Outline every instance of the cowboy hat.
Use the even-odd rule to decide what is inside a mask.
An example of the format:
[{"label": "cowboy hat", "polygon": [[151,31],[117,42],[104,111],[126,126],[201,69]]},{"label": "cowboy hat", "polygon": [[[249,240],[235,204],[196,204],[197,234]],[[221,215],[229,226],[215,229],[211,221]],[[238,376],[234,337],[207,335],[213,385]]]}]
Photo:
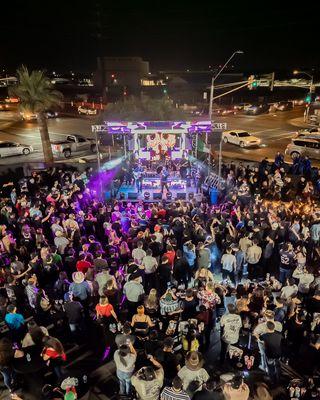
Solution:
[{"label": "cowboy hat", "polygon": [[74,282],[74,283],[78,283],[79,284],[83,282],[85,278],[83,273],[79,271],[72,273],[72,278]]},{"label": "cowboy hat", "polygon": [[201,369],[203,365],[204,361],[202,356],[200,352],[195,351],[192,351],[188,352],[186,357],[185,364],[188,369],[195,371]]}]

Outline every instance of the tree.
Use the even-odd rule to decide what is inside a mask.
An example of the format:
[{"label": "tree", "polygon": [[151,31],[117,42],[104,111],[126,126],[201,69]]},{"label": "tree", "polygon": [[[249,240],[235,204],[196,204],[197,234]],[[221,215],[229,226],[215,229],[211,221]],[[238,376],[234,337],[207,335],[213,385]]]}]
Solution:
[{"label": "tree", "polygon": [[154,99],[143,96],[139,98],[133,96],[124,100],[107,106],[102,118],[103,120],[128,121],[155,121],[180,120],[185,118],[185,113],[181,110],[173,107],[171,101],[166,98],[158,99]]},{"label": "tree", "polygon": [[22,112],[26,112],[36,114],[40,133],[44,157],[44,161],[49,164],[53,164],[53,157],[45,112],[50,109],[55,109],[62,106],[63,95],[54,89],[49,79],[45,76],[44,71],[32,71],[30,74],[27,67],[23,66],[17,70],[18,84],[14,86],[10,87],[10,95],[17,97],[20,99],[19,107]]}]

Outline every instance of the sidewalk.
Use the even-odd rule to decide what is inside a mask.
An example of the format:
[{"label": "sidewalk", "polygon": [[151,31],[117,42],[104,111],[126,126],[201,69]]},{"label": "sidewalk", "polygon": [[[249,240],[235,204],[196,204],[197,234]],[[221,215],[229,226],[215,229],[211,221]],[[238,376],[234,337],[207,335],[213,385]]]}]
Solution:
[{"label": "sidewalk", "polygon": [[311,125],[304,121],[303,116],[296,118],[294,118],[287,121],[292,125],[304,129],[302,128],[307,128]]}]

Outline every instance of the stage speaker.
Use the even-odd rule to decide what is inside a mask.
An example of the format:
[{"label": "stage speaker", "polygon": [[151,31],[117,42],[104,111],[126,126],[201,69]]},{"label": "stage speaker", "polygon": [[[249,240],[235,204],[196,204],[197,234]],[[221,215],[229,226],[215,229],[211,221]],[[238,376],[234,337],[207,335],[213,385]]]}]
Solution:
[{"label": "stage speaker", "polygon": [[162,194],[160,193],[153,193],[153,200],[162,200]]},{"label": "stage speaker", "polygon": [[128,200],[137,200],[138,198],[138,193],[134,192],[128,192],[127,196]]},{"label": "stage speaker", "polygon": [[111,200],[111,191],[106,191],[105,194],[105,199],[106,201]]},{"label": "stage speaker", "polygon": [[178,192],[176,196],[176,199],[179,200],[186,200],[186,193],[180,192]]}]

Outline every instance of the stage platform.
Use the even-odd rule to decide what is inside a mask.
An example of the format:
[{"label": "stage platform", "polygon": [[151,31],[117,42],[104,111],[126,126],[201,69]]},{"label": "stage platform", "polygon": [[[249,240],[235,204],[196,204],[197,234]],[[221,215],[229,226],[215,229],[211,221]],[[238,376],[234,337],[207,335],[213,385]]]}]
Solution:
[{"label": "stage platform", "polygon": [[132,202],[136,201],[143,200],[147,202],[155,202],[164,201],[169,202],[179,200],[189,200],[196,197],[200,202],[202,198],[202,193],[196,193],[196,187],[187,187],[183,189],[179,189],[171,188],[169,196],[166,188],[162,194],[160,189],[156,188],[155,189],[151,188],[145,189],[143,187],[142,192],[138,192],[137,187],[132,185],[128,186],[123,184],[119,189],[113,189],[113,194],[110,190],[105,192],[105,196],[107,200],[113,198],[124,200],[128,200]]}]

